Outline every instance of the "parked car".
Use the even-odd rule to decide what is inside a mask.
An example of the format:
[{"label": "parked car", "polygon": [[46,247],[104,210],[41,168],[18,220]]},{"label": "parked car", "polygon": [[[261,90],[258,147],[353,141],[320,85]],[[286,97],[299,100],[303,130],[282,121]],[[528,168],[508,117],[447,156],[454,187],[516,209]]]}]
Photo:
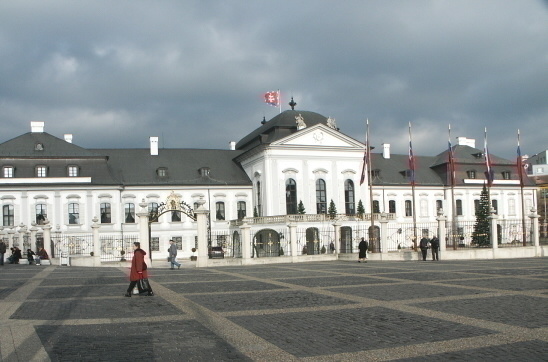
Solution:
[{"label": "parked car", "polygon": [[224,258],[224,251],[221,246],[212,246],[214,247],[209,247],[208,251],[208,255],[210,259],[213,258]]}]

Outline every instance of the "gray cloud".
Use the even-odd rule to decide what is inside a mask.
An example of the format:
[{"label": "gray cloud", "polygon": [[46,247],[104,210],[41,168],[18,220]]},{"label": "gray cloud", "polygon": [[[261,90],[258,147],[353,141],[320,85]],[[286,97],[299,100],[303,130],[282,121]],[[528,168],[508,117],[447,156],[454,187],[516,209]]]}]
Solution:
[{"label": "gray cloud", "polygon": [[532,154],[548,148],[545,129],[548,118],[548,17],[546,4],[540,1],[389,1],[311,1],[184,1],[119,1],[108,3],[92,1],[30,1],[0,2],[0,122],[4,130],[1,142],[28,131],[30,121],[43,120],[50,134],[74,133],[75,143],[84,147],[146,147],[150,135],[160,136],[164,147],[226,148],[229,141],[238,140],[260,125],[263,115],[268,119],[276,115],[277,110],[262,103],[262,92],[281,88],[285,110],[290,96],[294,96],[299,108],[334,117],[343,132],[363,141],[366,117],[370,119],[372,143],[390,142],[395,152],[407,152],[407,124],[412,121],[415,154],[436,154],[446,147],[448,122],[452,125],[454,136],[476,137],[478,147],[483,144],[483,128],[488,127],[490,151],[506,158],[514,158],[516,129],[521,128],[523,151]]}]

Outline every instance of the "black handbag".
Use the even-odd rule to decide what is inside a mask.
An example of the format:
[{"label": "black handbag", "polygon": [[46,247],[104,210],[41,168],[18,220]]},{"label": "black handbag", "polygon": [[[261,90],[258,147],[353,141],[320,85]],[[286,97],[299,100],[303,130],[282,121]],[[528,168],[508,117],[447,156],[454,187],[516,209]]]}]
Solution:
[{"label": "black handbag", "polygon": [[144,278],[139,280],[138,285],[139,290],[146,291],[150,291],[151,289],[148,279],[149,278]]}]

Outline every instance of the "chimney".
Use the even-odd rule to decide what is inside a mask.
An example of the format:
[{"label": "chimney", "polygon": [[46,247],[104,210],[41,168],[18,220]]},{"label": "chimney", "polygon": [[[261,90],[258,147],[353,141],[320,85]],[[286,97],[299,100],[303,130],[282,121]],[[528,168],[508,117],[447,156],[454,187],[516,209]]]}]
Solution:
[{"label": "chimney", "polygon": [[72,143],[73,137],[73,135],[71,134],[64,134],[64,140],[69,143]]},{"label": "chimney", "polygon": [[457,144],[459,145],[468,146],[474,148],[475,148],[475,139],[469,139],[465,137],[457,137]]},{"label": "chimney", "polygon": [[236,142],[234,141],[230,141],[229,144],[229,149],[231,150],[235,150],[236,146]]},{"label": "chimney", "polygon": [[383,158],[386,159],[390,159],[390,144],[384,143],[382,144],[383,148]]},{"label": "chimney", "polygon": [[41,122],[31,121],[31,132],[34,133],[43,133],[44,131],[44,122]]},{"label": "chimney", "polygon": [[150,154],[153,155],[158,155],[158,137],[150,137]]}]

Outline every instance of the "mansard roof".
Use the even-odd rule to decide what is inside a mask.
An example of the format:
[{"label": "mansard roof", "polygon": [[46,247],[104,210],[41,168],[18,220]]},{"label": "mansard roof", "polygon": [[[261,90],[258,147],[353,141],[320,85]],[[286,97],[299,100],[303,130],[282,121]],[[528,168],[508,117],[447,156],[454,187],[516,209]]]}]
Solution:
[{"label": "mansard roof", "polygon": [[[485,165],[485,159],[483,155],[483,150],[482,150],[465,145],[457,145],[452,147],[454,160],[455,164],[467,164],[472,165],[476,164],[481,165]],[[431,166],[435,167],[449,162],[449,150],[445,150],[436,156]],[[515,165],[515,161],[511,161],[497,156],[490,153],[490,160],[492,165],[509,165],[507,166]]]},{"label": "mansard roof", "polygon": [[[373,185],[397,186],[409,185],[410,181],[408,173],[409,168],[408,155],[396,154],[392,154],[389,159],[385,159],[381,153],[371,153],[371,169],[379,171],[377,177],[375,171],[372,178]],[[415,180],[417,185],[424,186],[442,186],[444,182],[438,173],[430,167],[435,157],[423,156],[415,156]]]},{"label": "mansard roof", "polygon": [[247,150],[265,144],[269,144],[298,131],[296,121],[296,117],[301,115],[307,127],[320,123],[327,124],[327,117],[326,117],[315,112],[298,110],[287,110],[277,115],[258,128],[244,137],[237,143],[236,148],[240,150]]},{"label": "mansard roof", "polygon": [[[205,149],[160,149],[157,155],[151,155],[149,149],[93,149],[92,152],[108,155],[108,164],[123,185],[152,185],[156,186],[167,185],[189,186],[198,185],[214,185],[247,186],[251,185],[251,181],[241,166],[233,160],[242,151]],[[167,176],[158,176],[158,169],[164,169]],[[199,171],[205,167],[210,171],[202,175]]]},{"label": "mansard roof", "polygon": [[0,158],[91,158],[96,158],[101,156],[86,149],[44,132],[29,132],[0,144]]}]

